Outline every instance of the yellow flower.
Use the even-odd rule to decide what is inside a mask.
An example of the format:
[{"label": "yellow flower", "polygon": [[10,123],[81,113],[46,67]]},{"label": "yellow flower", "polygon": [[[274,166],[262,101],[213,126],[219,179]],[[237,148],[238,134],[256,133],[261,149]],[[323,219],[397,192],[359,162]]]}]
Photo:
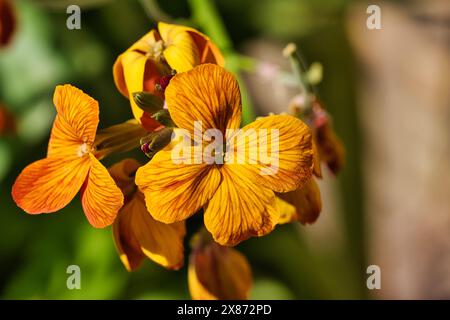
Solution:
[{"label": "yellow flower", "polygon": [[[234,76],[221,67],[211,64],[203,64],[186,73],[177,74],[166,89],[166,100],[171,117],[177,127],[182,129],[194,136],[200,134],[194,129],[196,120],[202,122],[201,136],[208,129],[217,129],[222,133],[226,149],[233,145],[233,149],[227,151],[223,157],[223,164],[205,162],[188,164],[180,162],[173,153],[169,148],[159,151],[148,164],[138,169],[136,176],[136,183],[144,194],[147,207],[155,219],[167,223],[185,220],[204,207],[204,223],[216,242],[222,245],[234,245],[253,236],[262,236],[272,231],[279,218],[277,209],[275,192],[288,192],[299,188],[311,178],[313,165],[312,138],[308,126],[298,119],[288,115],[275,115],[262,118],[242,128],[242,133],[267,129],[277,131],[278,137],[274,144],[278,146],[279,153],[271,155],[279,161],[275,167],[254,156],[258,154],[257,147],[264,147],[271,151],[272,141],[258,141],[258,135],[242,139],[233,144],[236,135],[227,133],[227,129],[237,130],[240,124],[241,110],[241,99],[238,85]],[[241,163],[229,160],[238,148],[251,158]],[[197,149],[204,146],[198,145],[192,147],[194,156],[198,155]],[[260,174],[267,171],[271,174]]]},{"label": "yellow flower", "polygon": [[322,208],[320,190],[313,176],[306,185],[296,190],[290,192],[278,194],[279,200],[279,207],[280,215],[279,224],[289,223],[295,221],[297,221],[303,224],[310,224],[315,222],[319,216]]},{"label": "yellow flower", "polygon": [[126,159],[113,165],[109,170],[111,175],[125,196],[125,203],[118,215],[113,225],[113,232],[115,244],[121,260],[128,271],[135,270],[140,264],[142,260],[146,257],[163,266],[169,269],[179,269],[184,263],[183,240],[186,232],[184,222],[179,222],[171,224],[165,224],[155,220],[146,209],[143,194],[139,191],[134,183],[134,175],[140,164],[135,159]]},{"label": "yellow flower", "polygon": [[212,241],[206,241],[198,240],[191,253],[189,261],[188,274],[188,281],[189,289],[192,299],[197,300],[241,300],[248,299],[252,283],[252,275],[250,266],[245,256],[233,248],[221,246]]},{"label": "yellow flower", "polygon": [[316,181],[316,177],[320,178],[322,177],[321,166],[317,146],[313,138],[313,145],[312,143],[314,158],[314,165],[313,170],[314,176],[311,177],[306,184],[296,190],[285,193],[278,193],[278,206],[280,214],[279,224],[283,224],[297,221],[303,224],[312,224],[317,220],[322,210],[322,206],[320,190]]},{"label": "yellow flower", "polygon": [[56,86],[53,100],[57,111],[57,115],[53,125],[46,158],[35,162],[26,167],[17,178],[12,190],[12,196],[17,205],[29,214],[35,214],[56,212],[66,206],[81,189],[81,199],[84,212],[91,225],[98,228],[105,227],[112,224],[123,202],[123,196],[106,169],[96,158],[94,144],[99,117],[99,109],[98,102],[80,90],[70,85]]},{"label": "yellow flower", "polygon": [[224,60],[220,52],[208,37],[194,29],[177,25],[168,24],[160,22],[158,25],[158,30],[152,30],[134,44],[125,52],[119,56],[115,63],[113,68],[114,80],[119,91],[130,100],[133,113],[136,119],[140,121],[143,116],[145,117],[144,113],[135,103],[132,96],[133,93],[142,91],[151,92],[162,97],[164,93],[155,90],[156,83],[160,85],[161,81],[166,82],[172,71],[183,72],[189,70],[198,65],[204,63],[214,63],[220,65],[224,65]]}]

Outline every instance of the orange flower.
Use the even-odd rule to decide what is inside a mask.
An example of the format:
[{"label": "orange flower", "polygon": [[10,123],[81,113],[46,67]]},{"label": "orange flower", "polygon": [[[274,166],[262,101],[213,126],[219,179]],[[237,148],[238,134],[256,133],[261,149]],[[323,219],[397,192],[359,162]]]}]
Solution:
[{"label": "orange flower", "polygon": [[320,190],[316,181],[316,177],[320,178],[322,177],[321,166],[318,152],[316,144],[313,138],[313,144],[314,164],[313,173],[317,177],[312,176],[306,184],[296,190],[285,193],[278,193],[278,206],[280,214],[279,224],[283,224],[297,221],[303,224],[312,224],[317,220],[322,210],[322,206]]},{"label": "orange flower", "polygon": [[15,29],[15,24],[16,24],[14,11],[12,5],[9,0],[0,0],[0,47],[5,46],[9,43],[11,39]]},{"label": "orange flower", "polygon": [[279,207],[280,215],[279,224],[289,223],[295,221],[297,221],[303,224],[310,224],[315,222],[319,216],[322,209],[320,190],[314,178],[311,178],[306,185],[296,190],[290,192],[277,194],[280,199]]},{"label": "orange flower", "polygon": [[123,203],[123,196],[106,169],[95,156],[93,147],[99,118],[99,109],[98,102],[80,90],[70,85],[56,86],[53,100],[57,111],[57,115],[52,130],[48,148],[47,158],[37,161],[26,167],[17,178],[12,190],[12,196],[17,205],[29,214],[51,213],[59,210],[66,206],[81,189],[81,197],[83,209],[90,224],[95,227],[100,228],[111,225]]},{"label": "orange flower", "polygon": [[[275,130],[278,134],[276,142],[279,152],[271,155],[277,159],[277,164],[271,167],[268,163],[257,158],[246,159],[243,163],[229,160],[229,156],[233,155],[236,149],[229,149],[223,156],[223,164],[194,161],[190,164],[183,163],[184,155],[178,157],[168,148],[157,153],[148,164],[138,169],[136,176],[136,183],[144,194],[147,207],[155,219],[167,223],[171,223],[184,220],[196,213],[199,209],[204,208],[204,220],[206,228],[212,233],[215,241],[222,245],[234,245],[253,236],[261,236],[271,232],[278,221],[275,192],[288,192],[298,188],[308,181],[312,174],[313,160],[310,129],[300,120],[288,115],[278,115],[261,118],[243,128],[241,132]],[[218,129],[224,138],[224,150],[234,144],[235,148],[243,150],[252,157],[258,154],[257,147],[271,150],[271,141],[258,140],[258,135],[233,142],[237,136],[226,132],[239,129],[241,110],[241,99],[238,85],[234,76],[221,67],[211,64],[203,64],[186,73],[177,74],[166,89],[166,100],[173,122],[196,139],[195,121],[202,121],[201,136],[209,129]],[[196,158],[202,145],[191,147]],[[266,171],[271,174],[260,174]]]},{"label": "orange flower", "polygon": [[142,260],[146,257],[163,266],[169,269],[179,269],[184,263],[183,240],[186,232],[184,222],[179,222],[171,224],[165,224],[154,219],[147,210],[145,205],[144,196],[137,188],[134,182],[134,175],[140,164],[135,159],[126,159],[110,167],[109,172],[125,196],[125,204],[120,211],[113,225],[113,232],[115,244],[121,260],[128,271],[135,270],[140,264]]},{"label": "orange flower", "polygon": [[252,283],[252,273],[248,262],[244,255],[232,248],[221,246],[211,240],[195,239],[194,247],[190,255],[188,271],[188,279],[189,289],[192,299],[197,300],[241,300],[248,299]]},{"label": "orange flower", "polygon": [[160,22],[158,25],[158,30],[152,30],[134,44],[125,52],[119,56],[114,65],[113,70],[115,83],[118,89],[125,97],[129,98],[134,116],[139,121],[145,116],[143,111],[137,106],[132,96],[133,93],[144,91],[153,93],[162,97],[164,93],[155,90],[156,84],[160,84],[165,87],[171,75],[172,70],[179,72],[183,72],[189,70],[198,65],[204,63],[212,63],[223,65],[224,61],[222,55],[208,37],[194,29],[177,25],[168,24]]}]

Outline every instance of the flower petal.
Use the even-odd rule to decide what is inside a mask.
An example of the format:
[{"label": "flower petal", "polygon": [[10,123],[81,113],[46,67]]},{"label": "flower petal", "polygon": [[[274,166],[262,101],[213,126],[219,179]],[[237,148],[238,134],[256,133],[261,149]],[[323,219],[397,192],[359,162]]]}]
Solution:
[{"label": "flower petal", "polygon": [[145,255],[157,263],[169,269],[177,269],[182,266],[184,258],[184,252],[183,241],[186,232],[184,222],[180,222],[172,224],[165,224],[155,220],[148,212],[145,203],[144,196],[136,187],[134,183],[134,174],[139,167],[139,163],[133,159],[125,159],[113,165],[109,171],[114,180],[121,189],[127,199],[126,203],[119,212],[119,214],[114,224],[116,246],[119,252],[122,261],[128,270],[133,270],[138,266],[140,261]]},{"label": "flower petal", "polygon": [[122,249],[121,256],[122,261],[127,268],[132,270],[136,268],[138,264],[136,257],[146,256],[155,262],[169,269],[178,269],[182,266],[184,259],[184,251],[183,242],[186,230],[183,222],[171,224],[165,224],[157,221],[149,214],[145,205],[143,194],[138,191],[134,197],[122,208],[114,225],[118,231],[118,236],[116,237],[117,247]]},{"label": "flower petal", "polygon": [[119,210],[122,207],[124,199],[123,194],[117,186],[105,167],[97,160],[93,154],[89,154],[90,158],[91,168],[85,185],[82,191],[82,204],[84,212],[91,225],[97,228],[102,228],[111,225],[116,217]]},{"label": "flower petal", "polygon": [[127,270],[128,271],[134,271],[139,267],[141,262],[145,257],[140,248],[138,243],[136,239],[132,234],[128,234],[123,230],[128,230],[130,221],[124,218],[119,211],[119,213],[113,225],[113,239],[121,261]]},{"label": "flower petal", "polygon": [[276,199],[277,208],[279,213],[279,219],[278,224],[283,224],[291,222],[297,219],[297,212],[295,207],[286,201],[282,200],[279,196]]},{"label": "flower petal", "polygon": [[84,142],[88,146],[92,145],[94,141],[99,120],[99,107],[97,101],[76,87],[69,85],[64,85],[55,87],[53,100],[57,111],[57,115],[53,125],[48,148],[48,156],[58,155],[73,156],[80,156],[79,152],[79,148]]},{"label": "flower petal", "polygon": [[[162,150],[157,153],[148,164],[138,169],[136,176],[136,183],[145,196],[146,204],[149,211],[156,220],[166,223],[172,223],[184,220],[198,211],[212,196],[220,183],[221,177],[219,170],[214,166],[208,165],[205,163],[197,164],[193,161],[188,164],[182,163],[183,156],[173,155],[171,150]],[[192,149],[192,155],[197,155],[196,151]]]},{"label": "flower petal", "polygon": [[[146,57],[146,56],[138,52],[134,51],[128,51],[123,53],[121,59],[123,67],[124,73],[124,78],[127,89],[129,94],[128,98],[129,98],[133,114],[139,122],[144,112],[138,107],[134,100],[132,96],[133,93],[143,91],[144,87],[144,76],[147,64],[147,61],[149,66],[154,65]],[[154,86],[156,83],[156,79],[152,79]]]},{"label": "flower petal", "polygon": [[310,224],[315,222],[319,216],[322,209],[320,190],[314,178],[312,178],[308,183],[301,188],[291,192],[278,194],[278,196],[285,201],[293,205],[296,209],[294,214],[290,211],[286,211],[280,215],[280,224],[294,221],[298,221],[304,224]]},{"label": "flower petal", "polygon": [[278,220],[278,212],[276,206],[276,198],[273,192],[269,189],[260,185],[255,184],[251,178],[247,176],[247,171],[238,165],[225,165],[221,168],[222,182],[212,198],[207,205],[204,217],[205,226],[212,235],[215,241],[222,245],[233,246],[253,236],[262,236],[272,231]]},{"label": "flower petal", "polygon": [[51,157],[34,162],[25,168],[18,177],[15,182],[12,189],[12,196],[17,205],[29,214],[35,214],[56,212],[64,207],[73,199],[80,189],[87,176],[90,164],[89,159],[85,157],[68,160],[63,157]]},{"label": "flower petal", "polygon": [[187,28],[188,31],[196,45],[200,54],[200,64],[209,63],[217,64],[222,67],[225,65],[225,61],[220,51],[209,38],[205,35],[196,30],[191,28]]},{"label": "flower petal", "polygon": [[227,163],[236,163],[246,170],[245,174],[253,176],[255,184],[264,186],[278,192],[285,192],[294,190],[305,184],[312,175],[313,165],[312,137],[309,127],[299,119],[288,115],[274,115],[258,119],[227,139],[227,143],[232,151],[227,156]]},{"label": "flower petal", "polygon": [[[125,76],[125,68],[129,67],[130,62],[133,63],[141,57],[143,61],[147,59],[146,54],[153,52],[154,47],[159,38],[156,30],[152,30],[145,35],[135,43],[124,53],[120,55],[116,60],[113,67],[113,73],[114,79],[116,86],[121,93],[126,97],[132,99],[130,95],[134,92],[129,92],[129,88]],[[142,82],[144,71],[134,74]],[[153,88],[155,86],[151,87],[149,83],[149,88]],[[143,91],[141,89],[137,91]],[[142,61],[139,63],[143,63]]]},{"label": "flower petal", "polygon": [[138,190],[133,200],[124,209],[129,211],[132,229],[143,253],[153,261],[169,269],[178,269],[183,265],[184,259],[184,249],[183,242],[186,231],[184,221],[170,224],[166,224],[155,220],[146,209],[144,195]]},{"label": "flower petal", "polygon": [[199,51],[193,39],[187,31],[185,27],[176,25],[159,22],[158,29],[165,46],[164,55],[165,58],[170,67],[178,72],[184,72],[192,69],[200,63]]},{"label": "flower petal", "polygon": [[336,175],[343,167],[345,162],[345,151],[341,141],[334,131],[330,123],[327,123],[318,128],[316,131],[317,144],[319,156],[321,161],[325,162],[332,173]]},{"label": "flower petal", "polygon": [[241,300],[248,299],[252,283],[252,273],[248,262],[244,255],[232,248],[220,246],[215,243],[211,243],[202,248],[195,249],[191,255],[188,271],[188,279],[189,289],[192,299],[197,300]]},{"label": "flower petal", "polygon": [[176,75],[172,78],[170,83],[165,92],[166,99],[172,119],[179,128],[187,129],[193,135],[195,122],[202,121],[202,126],[201,135],[208,129],[220,129],[224,135],[227,129],[236,129],[240,126],[241,108],[241,98],[239,88],[237,81],[233,75],[221,67],[211,64],[203,64],[190,71]]}]

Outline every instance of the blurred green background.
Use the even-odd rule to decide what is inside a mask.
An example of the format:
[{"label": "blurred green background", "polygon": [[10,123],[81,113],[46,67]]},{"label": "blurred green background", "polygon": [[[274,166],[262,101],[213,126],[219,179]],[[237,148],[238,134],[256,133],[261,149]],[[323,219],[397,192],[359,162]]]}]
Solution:
[{"label": "blurred green background", "polygon": [[[147,15],[140,1],[97,0],[83,1],[18,0],[14,2],[18,19],[17,32],[10,46],[0,50],[0,101],[17,117],[17,133],[0,137],[0,296],[5,299],[73,299],[164,299],[189,298],[186,267],[177,272],[169,272],[147,260],[138,272],[128,273],[121,264],[114,247],[110,229],[98,230],[91,228],[84,216],[77,198],[68,207],[56,214],[29,216],[16,207],[10,196],[11,187],[20,170],[33,161],[44,157],[55,111],[51,100],[55,84],[72,83],[100,101],[101,126],[106,127],[132,117],[128,103],[116,90],[112,75],[112,66],[117,56],[155,25],[154,19],[166,13],[180,22],[186,22],[201,28],[202,11],[196,12],[196,19],[191,19],[193,1],[158,1],[162,12]],[[356,115],[354,58],[346,35],[344,21],[346,10],[351,1],[341,0],[279,0],[219,0],[214,2],[236,51],[240,52],[254,39],[274,41],[282,46],[289,42],[297,42],[307,62],[320,61],[324,68],[324,78],[318,87],[318,92],[334,119],[334,125],[346,148],[346,166],[337,179],[339,209],[331,213],[324,210],[323,216],[334,214],[341,245],[336,245],[333,233],[317,244],[311,235],[316,225],[305,227],[295,224],[278,227],[270,236],[250,240],[237,247],[249,258],[254,274],[254,286],[251,297],[257,299],[317,299],[366,298],[366,267],[362,186],[359,153],[360,142]],[[66,28],[67,4],[80,4],[82,8],[82,29],[70,31]],[[67,290],[66,285],[66,267],[72,264],[81,266],[81,290]],[[277,106],[278,110],[288,106]]]}]

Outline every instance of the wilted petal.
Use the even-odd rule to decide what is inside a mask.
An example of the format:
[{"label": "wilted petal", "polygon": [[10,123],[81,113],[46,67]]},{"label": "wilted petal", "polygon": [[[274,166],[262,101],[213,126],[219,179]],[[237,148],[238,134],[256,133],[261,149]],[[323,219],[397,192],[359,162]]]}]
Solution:
[{"label": "wilted petal", "polygon": [[248,299],[252,283],[252,273],[248,262],[244,255],[232,248],[221,246],[213,242],[202,247],[194,249],[191,255],[188,272],[188,276],[189,288],[192,299],[199,300],[204,299],[211,300],[215,299],[224,300],[241,300]]},{"label": "wilted petal", "polygon": [[328,122],[317,129],[316,130],[316,137],[320,160],[326,163],[329,168],[334,174],[336,174],[341,170],[344,165],[345,157],[345,153],[344,148],[341,141],[337,136]]},{"label": "wilted petal", "polygon": [[280,219],[280,224],[294,221],[298,221],[303,224],[307,224],[314,223],[318,218],[322,208],[320,190],[314,178],[312,178],[306,185],[301,188],[291,192],[278,194],[279,197],[284,200],[293,205],[296,209],[295,214],[292,214],[292,211],[288,211],[284,217]]}]

